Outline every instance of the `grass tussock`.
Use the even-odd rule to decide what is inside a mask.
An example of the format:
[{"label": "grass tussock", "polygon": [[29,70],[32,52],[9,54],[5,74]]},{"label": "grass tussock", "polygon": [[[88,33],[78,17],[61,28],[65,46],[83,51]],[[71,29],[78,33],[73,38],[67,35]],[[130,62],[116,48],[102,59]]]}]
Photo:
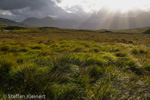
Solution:
[{"label": "grass tussock", "polygon": [[[46,100],[91,100],[130,99],[149,99],[150,87],[150,83],[149,79],[150,75],[150,60],[149,47],[144,48],[140,45],[125,43],[118,43],[116,42],[112,43],[106,42],[106,41],[102,43],[97,41],[96,37],[87,41],[82,38],[82,33],[80,37],[84,40],[75,40],[64,36],[61,32],[84,32],[91,32],[95,32],[93,31],[65,30],[54,28],[42,28],[38,29],[34,28],[35,29],[27,29],[28,33],[22,32],[23,37],[20,38],[27,38],[23,41],[17,42],[17,39],[14,43],[6,37],[7,43],[4,38],[0,43],[0,94],[35,94],[46,95]],[[45,38],[44,39],[44,35],[52,35],[53,32],[59,32],[58,40],[60,41],[50,41]],[[17,37],[19,34],[13,31],[12,30],[13,36]],[[40,32],[44,32],[40,40],[39,36]],[[32,41],[25,41],[29,38],[34,40]],[[10,32],[6,32],[4,36],[7,34],[11,34]],[[37,34],[32,33],[37,31]],[[62,40],[62,37],[67,38]],[[42,39],[43,41],[39,43]],[[106,34],[109,35],[109,32]],[[61,39],[59,36],[61,35]]]}]

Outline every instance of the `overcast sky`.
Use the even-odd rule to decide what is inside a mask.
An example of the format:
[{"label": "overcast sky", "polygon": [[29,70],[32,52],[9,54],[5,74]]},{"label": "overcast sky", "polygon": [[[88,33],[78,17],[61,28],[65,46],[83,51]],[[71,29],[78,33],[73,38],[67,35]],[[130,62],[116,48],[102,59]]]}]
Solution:
[{"label": "overcast sky", "polygon": [[59,7],[57,6],[56,5],[53,1],[49,0],[0,0],[0,17],[2,17],[16,20],[20,21],[28,17],[36,17],[41,18],[49,15],[54,16],[63,16],[67,14],[68,13]]},{"label": "overcast sky", "polygon": [[[72,5],[76,3],[71,3],[67,5],[71,5],[71,7],[62,4],[66,4],[62,2],[62,0],[61,0],[0,0],[0,17],[6,18],[18,21],[22,21],[26,18],[31,17],[44,18],[42,17],[50,16],[56,18],[76,18],[76,19],[81,17],[84,18],[88,18],[92,16],[93,18],[97,18],[98,15],[101,19],[103,15],[104,17],[109,12],[107,8],[103,7],[96,12],[90,12],[88,11],[92,9],[88,9],[89,7],[87,6],[93,6],[88,4],[84,6],[78,4],[74,5]],[[134,11],[129,11],[131,12],[127,12],[131,15],[135,13]],[[142,9],[140,10],[137,11],[139,12],[143,11]],[[79,1],[86,1],[84,0],[76,0]],[[119,15],[120,15],[120,12],[116,13]],[[82,2],[77,2],[80,3]],[[64,1],[66,0],[63,0]],[[67,0],[66,1],[67,3]]]}]

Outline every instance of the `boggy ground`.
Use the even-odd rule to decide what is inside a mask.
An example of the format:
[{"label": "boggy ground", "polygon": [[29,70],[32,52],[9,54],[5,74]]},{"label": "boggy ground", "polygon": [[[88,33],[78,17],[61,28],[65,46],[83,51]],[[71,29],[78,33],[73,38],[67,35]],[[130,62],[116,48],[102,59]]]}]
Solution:
[{"label": "boggy ground", "polygon": [[1,31],[0,34],[0,89],[1,99],[3,99],[3,94],[29,94],[46,95],[46,100],[90,100],[129,99],[150,99],[150,53],[149,51],[150,35],[141,33],[141,30],[111,31],[101,30],[97,31],[81,30],[70,30],[54,28],[23,28],[15,30],[7,31]]}]

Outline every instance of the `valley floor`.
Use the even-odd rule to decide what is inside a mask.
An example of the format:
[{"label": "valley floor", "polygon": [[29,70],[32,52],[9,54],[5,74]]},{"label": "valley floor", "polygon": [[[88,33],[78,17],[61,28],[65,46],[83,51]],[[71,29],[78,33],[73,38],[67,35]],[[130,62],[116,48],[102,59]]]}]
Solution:
[{"label": "valley floor", "polygon": [[40,95],[45,95],[47,100],[94,100],[127,99],[131,100],[150,99],[150,44],[150,35],[146,34],[138,33],[137,34],[138,30],[134,31],[129,30],[127,31],[110,31],[102,30],[98,31],[80,30],[70,30],[54,28],[26,28],[26,29],[7,31],[1,31],[0,34],[0,98],[4,100],[3,94],[5,94],[5,98],[9,99],[8,93],[12,95],[18,94],[23,95],[33,94]]}]

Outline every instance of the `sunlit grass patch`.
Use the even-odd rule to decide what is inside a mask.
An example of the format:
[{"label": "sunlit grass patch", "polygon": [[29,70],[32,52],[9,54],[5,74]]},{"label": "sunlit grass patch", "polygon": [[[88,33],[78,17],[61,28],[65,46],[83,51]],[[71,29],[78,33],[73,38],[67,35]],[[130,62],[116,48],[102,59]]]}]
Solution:
[{"label": "sunlit grass patch", "polygon": [[127,54],[122,52],[118,52],[114,54],[118,57],[126,57],[127,55]]},{"label": "sunlit grass patch", "polygon": [[131,52],[133,52],[131,53],[136,55],[139,54],[147,54],[149,52],[147,50],[139,48],[133,48]]},{"label": "sunlit grass patch", "polygon": [[[92,100],[115,99],[127,99],[132,98],[137,99],[148,98],[148,94],[150,91],[146,87],[150,85],[150,83],[148,79],[150,70],[149,61],[149,53],[148,48],[142,48],[142,46],[133,44],[117,43],[103,43],[91,41],[73,40],[64,40],[54,41],[50,43],[43,41],[40,43],[38,43],[41,40],[36,40],[38,42],[31,43],[33,42],[9,42],[4,44],[0,43],[0,69],[1,73],[2,73],[0,77],[2,81],[0,90],[4,93],[8,93],[31,94],[45,94],[48,99],[57,100],[68,100],[72,99],[75,100]],[[36,39],[36,35],[41,34],[39,33],[33,35],[34,39]],[[57,29],[53,30],[54,31],[58,31]],[[51,32],[46,34],[52,34]]]}]

